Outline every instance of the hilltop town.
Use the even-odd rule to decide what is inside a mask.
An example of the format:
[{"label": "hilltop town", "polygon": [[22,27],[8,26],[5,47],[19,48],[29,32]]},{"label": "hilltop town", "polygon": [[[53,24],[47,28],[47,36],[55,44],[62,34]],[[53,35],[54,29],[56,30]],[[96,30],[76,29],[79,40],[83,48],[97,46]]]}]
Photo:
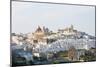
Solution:
[{"label": "hilltop town", "polygon": [[[71,27],[67,27],[63,29],[58,29],[57,32],[55,32],[51,30],[50,30],[44,26],[42,27],[38,26],[36,30],[33,32],[25,34],[21,33],[22,34],[11,33],[11,47],[12,55],[14,55],[13,58],[13,63],[17,65],[18,65],[18,64],[19,60],[23,62],[20,63],[32,64],[47,64],[54,63],[71,62],[75,62],[79,61],[77,62],[88,61],[94,61],[95,59],[95,47],[96,49],[95,41],[96,43],[95,38],[97,37],[93,36],[92,36],[84,32],[79,31],[75,29],[73,25],[69,26]],[[25,58],[24,63],[22,58]],[[86,59],[88,55],[88,57],[90,58]],[[18,61],[18,62],[15,62],[15,60]],[[89,55],[86,54],[91,54]],[[44,61],[42,62],[39,61]],[[94,58],[91,58],[92,57]],[[26,62],[27,60],[27,63]],[[32,62],[29,62],[30,61]]]}]

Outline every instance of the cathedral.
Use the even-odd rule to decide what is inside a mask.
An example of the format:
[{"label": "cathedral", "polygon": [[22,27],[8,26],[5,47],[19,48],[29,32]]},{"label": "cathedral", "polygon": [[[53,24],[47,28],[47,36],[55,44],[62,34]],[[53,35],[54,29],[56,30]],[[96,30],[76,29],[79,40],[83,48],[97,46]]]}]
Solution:
[{"label": "cathedral", "polygon": [[39,26],[38,27],[34,33],[34,41],[33,39],[34,43],[43,44],[47,44],[47,38],[45,38],[46,34],[45,30]]}]

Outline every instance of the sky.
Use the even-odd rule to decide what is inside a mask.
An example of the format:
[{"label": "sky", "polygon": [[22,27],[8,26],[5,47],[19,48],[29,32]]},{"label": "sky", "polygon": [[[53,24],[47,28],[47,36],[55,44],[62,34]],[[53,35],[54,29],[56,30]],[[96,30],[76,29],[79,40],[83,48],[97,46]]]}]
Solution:
[{"label": "sky", "polygon": [[76,30],[80,31],[85,32],[91,35],[95,35],[95,7],[93,6],[85,6],[73,5],[55,4],[41,3],[27,2],[23,2],[13,1],[12,4],[12,32],[15,33],[26,33],[33,32],[37,29],[38,25],[41,27],[45,26],[46,27],[53,31],[57,31],[59,29],[64,29],[62,28],[70,27],[70,25],[73,25]]}]

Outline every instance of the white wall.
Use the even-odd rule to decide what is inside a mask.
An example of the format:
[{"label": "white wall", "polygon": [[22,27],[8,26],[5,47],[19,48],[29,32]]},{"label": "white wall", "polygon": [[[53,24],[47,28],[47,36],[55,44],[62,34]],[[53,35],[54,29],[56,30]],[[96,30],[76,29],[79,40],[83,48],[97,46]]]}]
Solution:
[{"label": "white wall", "polygon": [[[0,0],[0,67],[8,67],[10,64],[10,43],[9,45],[10,41],[10,0]],[[99,67],[99,62],[100,62],[99,58],[100,60],[100,52],[99,54],[100,48],[100,40],[99,42],[100,38],[99,39],[100,35],[100,30],[99,32],[100,26],[100,18],[99,20],[100,16],[100,9],[99,5],[100,7],[100,2],[99,2],[100,0],[35,0],[35,1],[50,2],[65,3],[80,4],[97,5],[96,6],[97,10],[96,8],[97,17],[96,15],[97,18],[97,21],[96,26],[97,30],[96,35],[97,33],[96,39],[97,37],[97,46],[96,44],[97,48],[97,61],[95,62],[82,63],[78,63],[64,64],[47,65],[33,66],[36,67]],[[31,1],[33,0],[29,0]]]}]

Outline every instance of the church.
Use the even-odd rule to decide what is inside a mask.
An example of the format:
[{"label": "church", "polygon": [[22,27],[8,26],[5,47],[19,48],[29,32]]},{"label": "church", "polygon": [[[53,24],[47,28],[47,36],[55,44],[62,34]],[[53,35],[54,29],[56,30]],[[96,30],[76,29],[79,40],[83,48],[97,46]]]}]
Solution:
[{"label": "church", "polygon": [[47,41],[46,34],[47,36],[46,31],[43,26],[43,28],[42,29],[39,25],[38,27],[34,33],[34,37],[33,40],[34,44],[38,43],[39,44],[47,44]]}]

